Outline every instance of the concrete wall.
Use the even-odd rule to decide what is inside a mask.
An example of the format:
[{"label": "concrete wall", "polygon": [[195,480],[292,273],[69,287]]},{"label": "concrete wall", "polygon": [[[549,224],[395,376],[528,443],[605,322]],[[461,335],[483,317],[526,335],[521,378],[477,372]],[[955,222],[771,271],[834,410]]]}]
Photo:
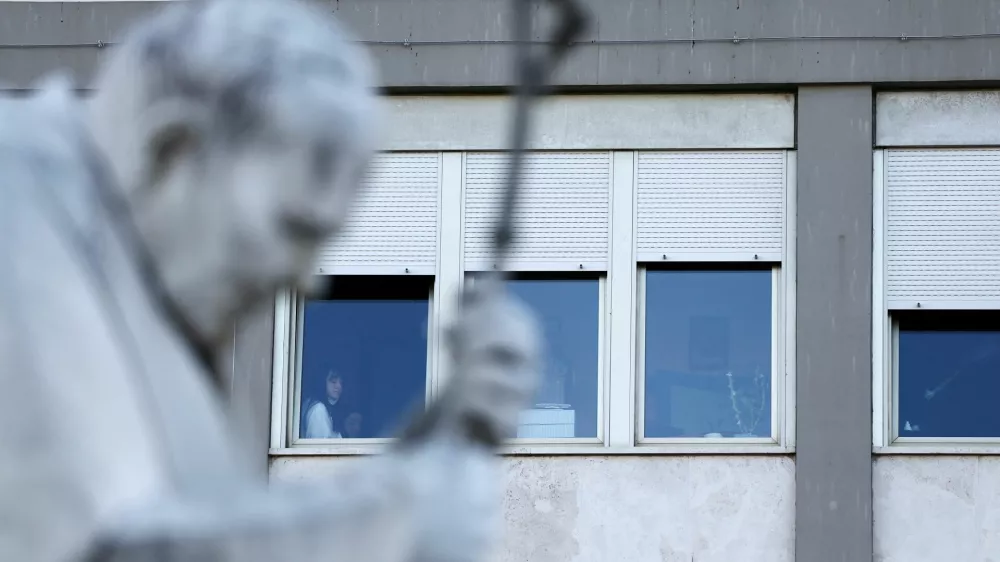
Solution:
[{"label": "concrete wall", "polygon": [[[509,457],[505,459],[506,481],[504,539],[492,562],[690,562],[789,562],[793,561],[794,464],[791,458],[780,456],[712,457]],[[354,460],[347,458],[285,457],[272,461],[272,481],[325,483],[334,487],[338,468]]]},{"label": "concrete wall", "polygon": [[[585,0],[596,21],[584,44],[558,76],[558,84],[577,87],[674,87],[731,86],[737,84],[864,83],[996,80],[1000,72],[1000,58],[992,55],[1000,39],[992,37],[963,39],[950,37],[997,31],[1000,19],[995,0],[801,0],[792,3],[767,0],[615,0]],[[361,39],[370,42],[387,87],[494,87],[510,84],[512,55],[508,41],[509,3],[505,0],[320,0],[331,12],[335,12]],[[160,2],[112,2],[0,2],[0,80],[21,88],[54,67],[70,67],[85,84],[108,44],[118,38],[125,24],[164,5]]]},{"label": "concrete wall", "polygon": [[875,139],[875,144],[880,147],[935,146],[1000,146],[1000,91],[994,90],[984,91],[964,90],[960,91],[933,91],[885,92],[878,95],[876,102],[876,113],[878,117]]},{"label": "concrete wall", "polygon": [[896,456],[878,458],[874,464],[874,503],[875,559],[879,562],[943,561],[995,562],[1000,559],[1000,458],[976,456]]}]

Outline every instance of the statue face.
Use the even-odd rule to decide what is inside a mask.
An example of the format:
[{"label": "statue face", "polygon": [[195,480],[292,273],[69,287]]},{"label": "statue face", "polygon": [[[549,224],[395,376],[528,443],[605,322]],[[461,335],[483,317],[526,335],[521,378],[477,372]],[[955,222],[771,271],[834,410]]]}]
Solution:
[{"label": "statue face", "polygon": [[[216,234],[222,237],[225,255],[211,257],[229,261],[229,273],[238,283],[248,285],[251,291],[260,290],[270,291],[289,283],[304,286],[312,276],[312,265],[318,246],[344,228],[366,161],[362,156],[334,153],[331,147],[286,141],[272,143],[255,141],[234,154],[215,158],[204,174],[190,177],[188,185],[182,188],[190,193],[192,202],[198,202],[198,192],[217,190],[217,217],[203,216],[209,222],[228,215],[227,230]],[[192,208],[188,212],[196,216],[199,210]]]},{"label": "statue face", "polygon": [[375,148],[380,110],[372,64],[367,53],[347,40],[347,35],[309,6],[292,2],[246,2],[220,0],[208,3],[177,3],[146,24],[118,49],[97,75],[90,117],[95,140],[105,154],[131,206],[134,219],[169,294],[207,345],[217,345],[228,336],[237,315],[287,286],[309,289],[317,247],[343,228],[362,175]]},{"label": "statue face", "polygon": [[[221,144],[216,147],[202,139],[211,138],[211,131],[198,135],[181,134],[170,140],[152,144],[148,158],[151,163],[148,183],[135,198],[136,220],[155,258],[169,292],[202,324],[216,322],[207,314],[227,316],[289,285],[308,290],[316,251],[321,244],[343,228],[368,159],[365,150],[335,152],[332,147],[299,142],[293,137],[249,139],[235,148]],[[200,322],[197,318],[201,313],[207,316]]]}]

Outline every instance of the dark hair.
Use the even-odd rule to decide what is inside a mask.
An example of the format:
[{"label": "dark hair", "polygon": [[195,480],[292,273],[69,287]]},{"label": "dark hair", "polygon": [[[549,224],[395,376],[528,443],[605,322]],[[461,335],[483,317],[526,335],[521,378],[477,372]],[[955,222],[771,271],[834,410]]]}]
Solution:
[{"label": "dark hair", "polygon": [[316,376],[317,373],[311,377],[303,379],[303,390],[304,398],[326,403],[327,399],[327,382],[335,379],[339,379],[343,386],[346,378],[341,370],[333,368],[329,368],[325,376]]}]

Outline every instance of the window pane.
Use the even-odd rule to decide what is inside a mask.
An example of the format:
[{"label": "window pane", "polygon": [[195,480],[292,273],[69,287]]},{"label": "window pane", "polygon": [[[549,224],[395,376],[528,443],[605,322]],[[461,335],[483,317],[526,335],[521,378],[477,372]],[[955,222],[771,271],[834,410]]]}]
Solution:
[{"label": "window pane", "polygon": [[1000,323],[991,312],[923,312],[900,316],[898,348],[899,437],[1000,437],[1000,414],[995,406],[1000,392]]},{"label": "window pane", "polygon": [[521,277],[509,283],[510,291],[528,304],[539,317],[545,339],[545,365],[543,378],[534,401],[534,407],[522,413],[517,437],[526,438],[592,438],[597,436],[598,424],[599,328],[600,283],[598,279],[536,279]]},{"label": "window pane", "polygon": [[332,290],[322,298],[305,301],[302,328],[301,368],[302,388],[300,408],[300,438],[359,438],[392,437],[402,422],[422,404],[426,390],[429,304],[432,278],[345,276],[336,278]]},{"label": "window pane", "polygon": [[770,437],[771,431],[772,315],[771,270],[672,271],[648,271],[646,275],[645,349],[645,405],[644,436],[648,438],[693,437]]}]

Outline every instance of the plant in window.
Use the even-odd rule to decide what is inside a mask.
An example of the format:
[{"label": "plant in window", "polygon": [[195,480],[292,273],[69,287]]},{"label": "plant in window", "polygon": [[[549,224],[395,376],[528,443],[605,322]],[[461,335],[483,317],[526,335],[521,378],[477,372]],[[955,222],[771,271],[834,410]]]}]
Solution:
[{"label": "plant in window", "polygon": [[[768,379],[763,371],[757,366],[751,379],[740,384],[735,381],[732,371],[727,371],[726,375],[730,393],[730,399],[736,424],[740,432],[736,437],[754,437],[756,429],[766,414],[769,386]],[[741,390],[737,390],[737,385],[741,386]]]}]

